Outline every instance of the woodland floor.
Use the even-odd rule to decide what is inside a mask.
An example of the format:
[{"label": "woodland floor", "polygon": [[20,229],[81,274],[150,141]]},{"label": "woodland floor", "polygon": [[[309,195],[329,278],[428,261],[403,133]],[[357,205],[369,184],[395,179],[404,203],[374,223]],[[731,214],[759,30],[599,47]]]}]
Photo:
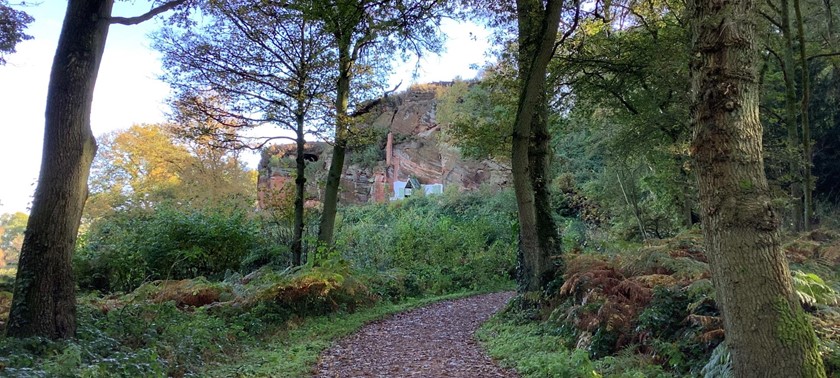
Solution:
[{"label": "woodland floor", "polygon": [[487,377],[519,377],[514,371],[501,368],[485,353],[474,339],[473,334],[481,324],[502,308],[513,296],[513,292],[502,292],[437,303],[426,307],[403,313],[369,324],[355,334],[340,340],[320,356],[315,372],[315,377],[462,377],[466,378]]}]

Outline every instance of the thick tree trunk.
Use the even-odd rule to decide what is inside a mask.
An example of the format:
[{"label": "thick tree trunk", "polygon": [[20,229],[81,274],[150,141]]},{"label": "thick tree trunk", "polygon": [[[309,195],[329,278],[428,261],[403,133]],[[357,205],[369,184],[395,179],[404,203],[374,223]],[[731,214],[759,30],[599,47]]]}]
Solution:
[{"label": "thick tree trunk", "polygon": [[113,0],[69,0],[67,10],[51,72],[45,116],[45,134],[40,175],[24,240],[7,331],[7,335],[15,337],[40,336],[56,339],[72,337],[76,329],[75,283],[72,271],[71,258],[87,193],[87,181],[96,146],[90,127],[90,113],[94,87],[108,31]]},{"label": "thick tree trunk", "polygon": [[296,184],[294,207],[294,231],[292,248],[293,266],[300,266],[304,262],[302,257],[303,253],[302,241],[304,229],[304,211],[305,189],[306,178],[305,175],[305,161],[304,157],[305,149],[304,119],[303,112],[303,104],[299,103],[299,111],[296,122],[296,143],[297,147],[296,160],[296,169],[295,186]]},{"label": "thick tree trunk", "polygon": [[[532,130],[531,141],[529,152],[529,161],[531,165],[531,179],[534,192],[534,204],[536,212],[537,225],[537,236],[540,249],[548,259],[547,273],[554,273],[563,261],[557,257],[552,262],[552,257],[559,255],[559,236],[553,214],[549,184],[550,167],[552,156],[550,144],[551,137],[548,128],[548,101],[544,84],[537,104],[531,126]],[[551,275],[543,275],[544,284],[552,279]]]},{"label": "thick tree trunk", "polygon": [[825,373],[817,347],[817,339],[791,287],[791,277],[785,257],[780,247],[779,222],[771,206],[768,186],[764,172],[761,144],[762,132],[758,111],[759,91],[756,63],[758,59],[756,45],[753,0],[733,0],[722,3],[718,0],[694,0],[690,8],[693,24],[692,90],[694,97],[692,113],[694,130],[692,150],[698,178],[705,242],[716,290],[716,299],[722,311],[727,340],[731,353],[736,377],[824,377]]},{"label": "thick tree trunk", "polygon": [[336,124],[335,139],[332,158],[325,186],[325,192],[323,202],[323,209],[319,229],[319,242],[329,245],[333,240],[340,184],[344,163],[347,144],[346,131],[348,120],[348,114],[352,61],[349,41],[341,41],[339,48],[339,76],[337,80],[336,110]]},{"label": "thick tree trunk", "polygon": [[[520,229],[518,279],[520,291],[531,292],[540,291],[548,279],[552,270],[550,255],[553,247],[548,242],[549,234],[541,223],[545,224],[547,208],[538,206],[537,202],[546,200],[545,192],[536,193],[534,178],[540,178],[538,185],[545,189],[545,171],[547,164],[546,153],[542,151],[532,151],[533,132],[546,132],[532,129],[536,118],[540,118],[538,112],[544,111],[545,101],[546,70],[551,57],[559,23],[561,0],[549,0],[544,9],[540,0],[517,0],[517,7],[520,38],[520,98],[513,132],[512,161],[512,172],[517,203]],[[547,136],[543,135],[544,140],[538,142],[547,146]],[[539,161],[536,166],[531,163],[532,157]],[[554,227],[551,221],[552,232]]]}]

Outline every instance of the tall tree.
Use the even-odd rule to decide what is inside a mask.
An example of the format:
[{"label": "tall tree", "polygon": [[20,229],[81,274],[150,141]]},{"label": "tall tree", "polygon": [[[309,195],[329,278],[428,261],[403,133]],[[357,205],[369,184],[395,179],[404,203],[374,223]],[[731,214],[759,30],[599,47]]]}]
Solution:
[{"label": "tall tree", "polygon": [[557,237],[552,213],[548,205],[548,144],[550,137],[547,131],[547,106],[546,85],[547,67],[554,53],[563,0],[548,0],[544,6],[541,0],[516,0],[519,35],[519,63],[520,93],[513,131],[511,163],[514,186],[517,201],[520,230],[519,261],[519,271],[520,291],[539,292],[551,277],[554,268],[550,258],[554,251]]},{"label": "tall tree", "polygon": [[814,216],[813,193],[812,160],[811,133],[809,116],[810,102],[810,79],[809,60],[807,56],[804,29],[804,21],[803,19],[800,0],[793,0],[794,12],[796,21],[798,38],[799,45],[798,49],[800,61],[800,68],[802,91],[800,106],[801,112],[802,136],[802,154],[804,162],[804,173],[803,177],[804,189],[804,228],[808,231],[811,227],[811,223]]},{"label": "tall tree", "polygon": [[251,128],[267,124],[277,125],[294,133],[294,138],[279,135],[234,142],[233,147],[260,148],[273,139],[290,139],[296,144],[295,195],[292,252],[294,265],[302,265],[304,221],[305,177],[304,149],[307,135],[324,123],[328,112],[327,98],[332,90],[334,55],[329,49],[329,35],[324,32],[323,23],[310,16],[304,3],[276,3],[245,0],[225,2],[211,2],[203,9],[212,19],[201,29],[190,28],[182,32],[167,28],[157,39],[156,47],[164,52],[164,62],[168,71],[166,78],[177,90],[176,112],[184,119],[200,119],[199,123],[185,122],[181,124],[198,126],[188,128],[193,138],[220,132],[230,134],[224,129],[206,128],[213,123],[232,128]]},{"label": "tall tree", "polygon": [[425,51],[440,51],[441,42],[437,29],[438,22],[447,13],[446,0],[334,0],[312,2],[312,15],[325,23],[325,28],[332,36],[333,47],[337,55],[337,73],[334,109],[335,115],[335,131],[333,152],[325,186],[322,216],[319,227],[319,241],[328,244],[332,243],[334,231],[341,177],[352,124],[350,106],[355,90],[352,83],[357,74],[358,62],[366,57],[375,60],[390,55],[399,50],[411,51],[419,56]]},{"label": "tall tree", "polygon": [[87,180],[96,150],[96,144],[90,128],[90,114],[93,92],[109,28],[112,23],[131,25],[146,21],[158,14],[184,4],[187,0],[169,1],[136,18],[111,17],[114,0],[69,0],[51,71],[45,114],[45,133],[40,174],[24,239],[6,335],[13,337],[41,336],[55,339],[72,337],[76,330],[76,310],[75,283],[72,270],[71,258],[87,193]]},{"label": "tall tree", "polygon": [[693,0],[689,6],[693,32],[691,69],[693,98],[692,117],[694,136],[691,147],[697,174],[705,244],[716,290],[716,299],[722,311],[727,341],[731,351],[735,377],[825,377],[815,334],[793,292],[789,267],[780,246],[779,221],[773,209],[763,164],[761,139],[762,133],[758,109],[759,100],[758,55],[755,31],[756,17],[753,0]]}]

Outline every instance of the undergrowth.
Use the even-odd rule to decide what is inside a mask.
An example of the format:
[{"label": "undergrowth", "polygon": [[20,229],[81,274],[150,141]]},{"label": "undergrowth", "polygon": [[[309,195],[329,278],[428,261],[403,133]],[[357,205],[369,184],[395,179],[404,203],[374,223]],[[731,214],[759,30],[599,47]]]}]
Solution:
[{"label": "undergrowth", "polygon": [[[484,194],[419,198],[394,204],[351,207],[342,211],[342,225],[336,236],[336,247],[308,251],[308,264],[292,269],[276,262],[288,261],[287,255],[264,259],[273,262],[251,271],[253,250],[270,255],[288,253],[286,249],[267,246],[251,216],[235,211],[231,213],[208,211],[183,214],[166,207],[146,213],[125,213],[99,224],[82,239],[76,261],[81,289],[99,289],[79,296],[77,338],[53,342],[42,338],[0,339],[0,376],[31,377],[68,377],[305,376],[319,353],[335,338],[350,333],[371,319],[443,298],[452,293],[483,292],[512,288],[516,235],[514,208],[508,194],[490,195]],[[0,291],[0,333],[4,324],[10,293]]]},{"label": "undergrowth", "polygon": [[0,375],[20,377],[92,377],[277,376],[300,377],[310,370],[319,353],[334,339],[354,331],[370,320],[434,301],[468,295],[464,293],[420,299],[406,299],[398,304],[379,300],[358,277],[332,263],[327,267],[308,267],[298,270],[279,271],[263,269],[245,277],[235,277],[223,282],[211,282],[206,280],[158,281],[144,285],[128,295],[107,297],[87,296],[80,298],[77,339],[54,341],[41,338],[0,339]]},{"label": "undergrowth", "polygon": [[[654,241],[640,248],[609,252],[590,250],[567,254],[565,274],[549,285],[536,307],[513,303],[506,313],[498,316],[482,328],[479,336],[494,356],[517,369],[524,377],[581,377],[602,375],[612,377],[724,377],[731,369],[731,361],[724,343],[725,334],[699,232],[694,230],[666,240]],[[840,259],[840,235],[824,229],[798,236],[783,247],[790,262],[794,289],[820,340],[822,356],[829,376],[840,376],[840,307],[838,303],[838,271]]]}]

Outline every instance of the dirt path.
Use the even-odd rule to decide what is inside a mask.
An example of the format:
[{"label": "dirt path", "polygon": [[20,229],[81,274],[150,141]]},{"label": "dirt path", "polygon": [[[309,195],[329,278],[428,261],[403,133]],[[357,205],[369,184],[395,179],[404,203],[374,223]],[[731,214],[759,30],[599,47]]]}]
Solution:
[{"label": "dirt path", "polygon": [[442,302],[387,318],[367,325],[355,334],[341,340],[320,356],[315,376],[325,378],[344,377],[348,378],[367,377],[452,377],[474,378],[493,377],[517,377],[514,371],[500,368],[482,350],[473,337],[475,330],[494,313],[502,308],[512,296],[512,291],[482,295],[456,300]]}]

